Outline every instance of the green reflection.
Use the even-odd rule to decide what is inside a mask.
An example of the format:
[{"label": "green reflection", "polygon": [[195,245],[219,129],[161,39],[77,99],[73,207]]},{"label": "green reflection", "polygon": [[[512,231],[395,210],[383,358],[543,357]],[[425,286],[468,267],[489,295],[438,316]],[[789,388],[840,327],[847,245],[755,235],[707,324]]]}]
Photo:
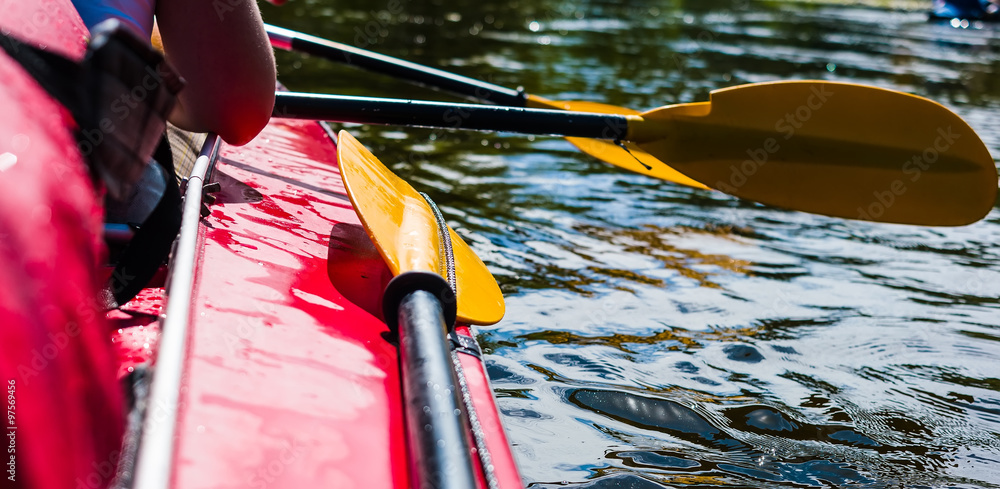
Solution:
[{"label": "green reflection", "polygon": [[518,336],[517,339],[525,342],[542,341],[556,345],[570,344],[575,345],[594,345],[610,347],[628,353],[636,353],[627,346],[633,344],[650,345],[661,345],[667,351],[685,351],[701,349],[707,344],[713,342],[730,342],[743,341],[757,334],[759,330],[755,328],[736,328],[704,332],[692,331],[677,328],[662,331],[649,335],[616,334],[600,336],[585,336],[566,331],[541,331]]},{"label": "green reflection", "polygon": [[[724,255],[714,254],[706,254],[697,250],[679,247],[669,242],[670,238],[682,234],[705,234],[726,238],[731,235],[730,230],[723,228],[692,228],[688,227],[669,229],[647,224],[641,229],[615,228],[602,228],[594,226],[578,226],[578,230],[587,234],[622,246],[623,251],[653,257],[661,261],[665,268],[674,271],[687,278],[695,280],[701,287],[722,288],[715,282],[709,278],[716,274],[697,268],[704,265],[711,265],[726,271],[744,275],[750,275],[749,267],[751,263]],[[637,274],[611,270],[609,276],[627,277],[633,281],[650,284],[663,283],[657,279],[646,277],[641,277]]]}]

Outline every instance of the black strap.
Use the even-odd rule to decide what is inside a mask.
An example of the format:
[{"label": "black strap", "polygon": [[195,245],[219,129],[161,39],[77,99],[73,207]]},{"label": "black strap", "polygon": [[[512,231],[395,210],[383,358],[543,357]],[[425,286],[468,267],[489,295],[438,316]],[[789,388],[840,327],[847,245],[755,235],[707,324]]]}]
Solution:
[{"label": "black strap", "polygon": [[88,161],[93,176],[102,179],[109,193],[117,199],[129,195],[135,182],[139,180],[165,129],[166,118],[174,106],[177,94],[183,86],[183,80],[171,69],[162,56],[113,18],[96,26],[86,55],[80,64],[0,32],[0,45],[9,56],[16,61],[54,98],[69,110],[78,126],[75,134],[80,152]]},{"label": "black strap", "polygon": [[482,360],[482,355],[480,347],[478,343],[474,338],[455,332],[451,332],[449,335],[449,340],[451,341],[453,351],[455,351],[471,355],[476,357]]},{"label": "black strap", "polygon": [[[151,156],[167,171],[166,188],[159,202],[122,252],[104,293],[104,301],[109,309],[128,302],[150,281],[169,254],[181,223],[181,196],[174,170],[170,146],[164,134],[165,118],[174,104],[174,96],[183,84],[163,61],[163,57],[113,22],[95,31],[91,47],[82,64],[36,47],[0,32],[0,47],[17,62],[54,98],[69,110],[78,126],[76,133],[79,148],[88,161],[93,177],[103,179],[112,194],[127,195],[129,185],[137,180]],[[124,117],[116,117],[114,101],[121,95],[128,96],[141,90],[142,95]]]},{"label": "black strap", "polygon": [[172,154],[169,142],[164,136],[153,158],[166,172],[166,188],[159,202],[153,211],[136,231],[131,241],[120,254],[114,271],[107,285],[105,296],[106,308],[111,309],[119,307],[135,297],[151,280],[170,253],[173,242],[180,230],[182,213],[182,198],[174,171]]}]

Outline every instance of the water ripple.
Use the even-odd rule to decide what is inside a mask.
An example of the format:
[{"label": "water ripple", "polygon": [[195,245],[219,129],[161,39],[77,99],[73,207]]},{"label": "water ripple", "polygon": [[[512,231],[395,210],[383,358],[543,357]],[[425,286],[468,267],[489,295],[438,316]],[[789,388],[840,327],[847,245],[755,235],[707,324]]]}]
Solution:
[{"label": "water ripple", "polygon": [[[590,159],[561,139],[352,125],[348,127],[395,171],[435,198],[452,226],[475,248],[497,277],[508,299],[508,315],[497,327],[479,328],[490,374],[526,483],[533,487],[1000,487],[1000,207],[978,224],[956,228],[929,228],[846,221],[771,208],[724,195],[651,180]],[[556,99],[598,101],[642,110],[674,103],[706,100],[711,90],[748,82],[813,78],[871,84],[931,97],[957,112],[977,130],[993,153],[1000,155],[1000,26],[972,24],[966,30],[926,21],[924,0],[713,0],[666,2],[480,0],[387,2],[300,0],[281,9],[261,5],[268,21]],[[279,53],[280,77],[293,89],[364,95],[459,100],[448,95],[309,58]]]}]

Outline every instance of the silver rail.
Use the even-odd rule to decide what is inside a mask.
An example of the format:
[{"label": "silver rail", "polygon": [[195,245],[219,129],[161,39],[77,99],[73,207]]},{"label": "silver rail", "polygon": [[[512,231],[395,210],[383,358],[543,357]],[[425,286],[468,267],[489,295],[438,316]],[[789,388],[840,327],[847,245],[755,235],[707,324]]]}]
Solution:
[{"label": "silver rail", "polygon": [[132,487],[136,489],[168,489],[171,483],[179,401],[184,384],[184,372],[189,320],[198,251],[198,239],[204,183],[216,161],[221,141],[217,135],[209,134],[188,179],[184,194],[181,228],[175,245],[167,287],[167,304],[161,319],[161,333],[150,393],[137,456],[135,476]]}]

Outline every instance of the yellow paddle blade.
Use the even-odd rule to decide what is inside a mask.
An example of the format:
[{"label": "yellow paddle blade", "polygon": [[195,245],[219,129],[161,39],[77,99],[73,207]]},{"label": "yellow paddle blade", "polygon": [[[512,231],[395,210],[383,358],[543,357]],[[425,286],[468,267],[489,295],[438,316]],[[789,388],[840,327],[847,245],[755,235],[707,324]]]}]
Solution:
[{"label": "yellow paddle blade", "polygon": [[[634,144],[626,142],[629,152],[609,141],[589,138],[566,137],[566,139],[584,153],[603,161],[630,171],[691,187],[705,189],[710,188],[688,177],[655,158]],[[531,108],[556,109],[583,112],[631,115],[639,115],[640,112],[627,108],[594,102],[580,101],[553,101],[529,94],[527,106]]]},{"label": "yellow paddle blade", "polygon": [[[366,231],[394,276],[408,271],[429,271],[447,277],[441,257],[441,245],[433,212],[423,197],[406,182],[394,174],[355,138],[346,131],[340,131],[338,138],[338,160],[347,192]],[[457,316],[460,323],[485,325],[497,323],[504,316],[505,306],[499,286],[484,264],[465,242],[449,227],[453,250],[456,276]]]},{"label": "yellow paddle blade", "polygon": [[997,193],[997,169],[984,143],[961,118],[940,104],[909,94],[852,84],[817,81],[796,81],[747,85],[713,91],[710,102],[663,107],[642,114],[643,120],[629,125],[629,139],[685,174],[725,193],[775,206],[844,218],[911,224],[951,226],[970,224],[984,217],[993,207]]}]

